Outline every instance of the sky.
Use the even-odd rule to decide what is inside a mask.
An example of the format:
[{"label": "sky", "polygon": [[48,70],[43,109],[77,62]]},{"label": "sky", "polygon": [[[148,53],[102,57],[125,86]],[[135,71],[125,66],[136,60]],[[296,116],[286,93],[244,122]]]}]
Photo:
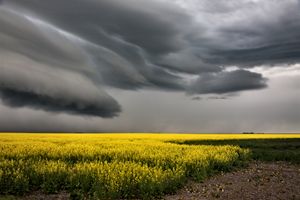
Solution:
[{"label": "sky", "polygon": [[0,0],[0,131],[41,132],[195,132],[300,132],[300,0],[133,0]]}]

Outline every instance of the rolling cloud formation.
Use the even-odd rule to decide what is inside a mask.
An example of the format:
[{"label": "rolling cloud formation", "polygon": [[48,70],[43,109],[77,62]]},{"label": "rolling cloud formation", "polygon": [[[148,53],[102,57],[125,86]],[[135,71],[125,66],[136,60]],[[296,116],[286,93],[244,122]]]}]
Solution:
[{"label": "rolling cloud formation", "polygon": [[208,94],[224,94],[249,90],[267,88],[267,79],[261,74],[250,70],[258,65],[270,67],[281,64],[294,64],[300,62],[300,0],[266,0],[262,1],[246,0],[190,0],[186,1],[156,0],[38,0],[1,0],[0,7],[0,97],[5,105],[12,107],[27,107],[48,111],[110,118],[117,116],[122,110],[117,100],[108,94],[107,89],[111,87],[126,90],[136,90],[151,89],[182,92],[195,95]]}]

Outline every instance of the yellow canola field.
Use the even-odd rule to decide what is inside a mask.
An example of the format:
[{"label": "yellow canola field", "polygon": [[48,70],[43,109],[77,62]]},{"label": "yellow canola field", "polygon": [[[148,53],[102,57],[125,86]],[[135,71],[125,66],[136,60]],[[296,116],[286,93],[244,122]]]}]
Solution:
[{"label": "yellow canola field", "polygon": [[234,167],[241,165],[250,158],[250,151],[233,145],[214,146],[206,145],[195,145],[175,144],[188,140],[209,140],[281,138],[300,138],[300,135],[294,134],[206,134],[128,134],[23,134],[1,133],[0,138],[0,194],[10,194],[17,195],[32,191],[39,190],[49,193],[54,193],[67,190],[74,198],[116,199],[121,198],[147,198],[156,197],[175,190],[180,187],[190,178],[199,181],[212,174],[219,171],[226,171]]}]

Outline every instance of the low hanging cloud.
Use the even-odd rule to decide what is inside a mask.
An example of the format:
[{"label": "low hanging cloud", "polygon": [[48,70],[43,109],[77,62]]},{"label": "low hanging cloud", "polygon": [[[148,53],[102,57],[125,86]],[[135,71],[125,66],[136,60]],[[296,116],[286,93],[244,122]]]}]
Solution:
[{"label": "low hanging cloud", "polygon": [[201,76],[195,81],[192,84],[189,92],[192,94],[211,94],[209,93],[221,94],[245,90],[258,89],[266,87],[266,79],[260,74],[247,71],[243,70],[234,70],[236,71],[223,72],[215,74],[206,74],[203,76]]},{"label": "low hanging cloud", "polygon": [[[190,0],[186,1],[156,0],[152,1],[140,0],[48,0],[1,0],[0,5],[0,97],[5,104],[12,107],[29,107],[48,111],[102,117],[115,117],[122,111],[117,101],[106,92],[110,87],[126,90],[158,89],[168,91],[178,91],[190,94],[223,94],[248,90],[267,88],[267,79],[258,73],[251,72],[251,68],[262,65],[269,67],[282,64],[288,65],[300,62],[300,3],[296,0],[277,1],[269,0],[254,1],[248,0],[206,0],[202,1]],[[226,70],[233,66],[238,69],[234,71]]]},{"label": "low hanging cloud", "polygon": [[[105,117],[115,117],[121,109],[117,102],[104,91],[95,85],[88,79],[78,74],[60,69],[50,68],[42,64],[35,62],[23,56],[16,57],[16,54],[12,54],[12,58],[16,59],[1,65],[0,82],[0,96],[4,104],[13,107],[21,107],[28,106],[37,109],[41,109],[49,111],[58,112]],[[11,56],[11,54],[1,51],[0,58],[2,60]]]}]

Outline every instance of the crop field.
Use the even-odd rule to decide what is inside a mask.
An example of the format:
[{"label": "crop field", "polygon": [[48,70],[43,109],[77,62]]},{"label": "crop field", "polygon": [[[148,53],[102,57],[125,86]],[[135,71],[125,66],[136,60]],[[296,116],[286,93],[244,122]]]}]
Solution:
[{"label": "crop field", "polygon": [[45,193],[57,193],[63,191],[67,191],[73,199],[132,199],[136,198],[147,199],[157,197],[167,193],[172,193],[185,184],[188,179],[192,179],[196,181],[201,181],[207,177],[222,171],[228,171],[235,167],[241,167],[251,159],[269,160],[283,160],[300,164],[300,135],[294,134],[20,134],[2,133],[0,137],[0,195],[23,195],[35,191],[41,191]]}]

